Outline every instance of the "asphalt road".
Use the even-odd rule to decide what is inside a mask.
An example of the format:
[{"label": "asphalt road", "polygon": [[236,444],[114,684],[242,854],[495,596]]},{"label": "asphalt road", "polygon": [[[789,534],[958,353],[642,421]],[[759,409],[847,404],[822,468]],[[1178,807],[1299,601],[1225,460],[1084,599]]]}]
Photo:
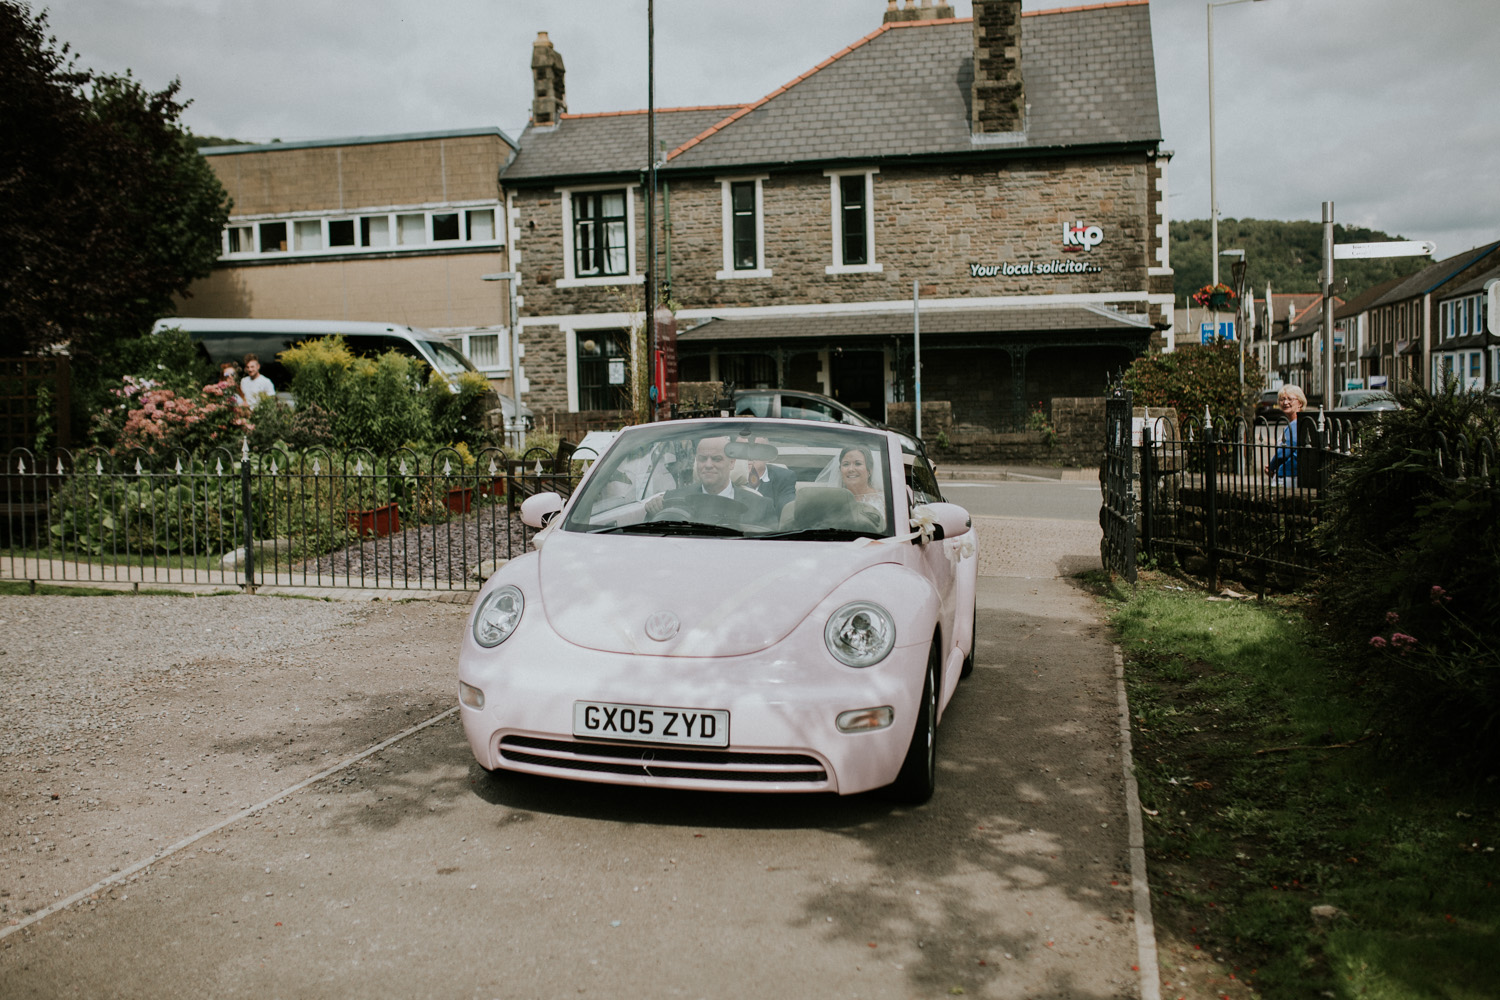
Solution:
[{"label": "asphalt road", "polygon": [[945,498],[968,509],[971,515],[1053,520],[1085,521],[1097,524],[1102,498],[1099,483],[1082,481],[1007,481],[985,482],[961,480],[941,483]]},{"label": "asphalt road", "polygon": [[[988,577],[981,579],[978,669],[961,687],[939,730],[940,790],[928,806],[906,810],[869,795],[851,798],[663,793],[482,773],[472,762],[451,704],[451,665],[440,662],[462,611],[402,604],[267,671],[245,663],[245,685],[224,683],[232,665],[211,664],[232,740],[212,718],[201,732],[174,722],[182,685],[139,694],[134,733],[120,736],[118,788],[66,757],[36,762],[37,781],[82,788],[94,811],[76,809],[70,791],[24,818],[40,833],[7,857],[5,894],[28,872],[59,899],[91,884],[99,847],[127,835],[147,853],[224,822],[225,816],[154,805],[192,800],[145,785],[132,767],[171,753],[219,771],[236,804],[271,803],[36,922],[0,938],[0,993],[7,997],[698,997],[1099,997],[1139,996],[1111,646],[1089,599],[1064,580]],[[275,710],[297,696],[313,673],[332,690],[363,683],[357,701],[333,703],[293,732]],[[427,719],[432,724],[302,788],[322,770]],[[69,845],[74,860],[24,852],[46,838]],[[235,597],[285,615],[297,602]],[[76,598],[122,612],[128,598]]]}]

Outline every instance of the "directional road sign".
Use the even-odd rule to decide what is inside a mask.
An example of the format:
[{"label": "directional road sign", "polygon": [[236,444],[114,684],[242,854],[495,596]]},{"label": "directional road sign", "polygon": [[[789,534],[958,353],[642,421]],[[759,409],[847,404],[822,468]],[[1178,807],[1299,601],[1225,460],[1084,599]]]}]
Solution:
[{"label": "directional road sign", "polygon": [[1334,245],[1334,259],[1359,259],[1384,257],[1432,255],[1436,248],[1432,241],[1386,241],[1381,242],[1342,244]]}]

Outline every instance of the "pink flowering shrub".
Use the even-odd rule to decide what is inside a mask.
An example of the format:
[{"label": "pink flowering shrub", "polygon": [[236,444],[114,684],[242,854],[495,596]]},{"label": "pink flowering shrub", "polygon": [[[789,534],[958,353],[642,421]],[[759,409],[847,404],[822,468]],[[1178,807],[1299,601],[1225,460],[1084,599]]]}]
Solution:
[{"label": "pink flowering shrub", "polygon": [[152,453],[173,450],[200,451],[219,446],[234,448],[254,427],[248,420],[249,410],[240,404],[231,384],[223,382],[206,385],[199,390],[180,393],[156,385],[150,381],[127,376],[121,388],[111,391],[121,401],[96,418],[95,431],[100,440],[114,449],[140,448]]}]

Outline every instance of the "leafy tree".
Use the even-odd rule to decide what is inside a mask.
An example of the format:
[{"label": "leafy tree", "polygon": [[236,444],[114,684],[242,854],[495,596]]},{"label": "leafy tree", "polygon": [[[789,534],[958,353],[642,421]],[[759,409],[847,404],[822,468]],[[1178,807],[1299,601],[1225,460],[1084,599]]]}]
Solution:
[{"label": "leafy tree", "polygon": [[0,155],[0,277],[0,343],[31,352],[64,345],[75,358],[86,362],[106,359],[115,340],[144,334],[155,317],[171,311],[173,295],[185,295],[192,280],[207,276],[217,257],[230,203],[226,193],[179,121],[187,103],[179,99],[179,81],[153,93],[130,76],[100,75],[78,67],[68,47],[47,34],[46,13],[34,15],[22,0],[0,0]]},{"label": "leafy tree", "polygon": [[[1219,249],[1238,248],[1246,250],[1246,293],[1263,294],[1268,282],[1274,293],[1319,291],[1318,277],[1322,266],[1322,224],[1317,222],[1244,219],[1220,219]],[[1193,292],[1212,282],[1210,220],[1189,220],[1170,223],[1171,258],[1174,269],[1174,291],[1179,305],[1185,305]],[[1393,277],[1413,273],[1431,262],[1426,256],[1339,261],[1334,271],[1340,293],[1346,300],[1369,287]],[[1404,239],[1374,229],[1334,225],[1335,242],[1374,242]],[[1220,258],[1220,280],[1228,284],[1232,258]]]}]

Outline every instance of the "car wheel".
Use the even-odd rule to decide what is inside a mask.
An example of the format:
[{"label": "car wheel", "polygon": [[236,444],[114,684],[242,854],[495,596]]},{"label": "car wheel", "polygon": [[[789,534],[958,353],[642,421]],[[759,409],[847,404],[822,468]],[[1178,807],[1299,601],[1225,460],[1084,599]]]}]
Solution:
[{"label": "car wheel", "polygon": [[962,662],[960,673],[960,679],[969,677],[974,670],[977,645],[977,596],[976,596],[974,612],[971,622],[971,648],[968,654]]},{"label": "car wheel", "polygon": [[914,732],[901,768],[896,779],[887,789],[888,798],[915,806],[930,800],[935,788],[935,764],[939,654],[939,645],[934,641],[930,650]]}]

